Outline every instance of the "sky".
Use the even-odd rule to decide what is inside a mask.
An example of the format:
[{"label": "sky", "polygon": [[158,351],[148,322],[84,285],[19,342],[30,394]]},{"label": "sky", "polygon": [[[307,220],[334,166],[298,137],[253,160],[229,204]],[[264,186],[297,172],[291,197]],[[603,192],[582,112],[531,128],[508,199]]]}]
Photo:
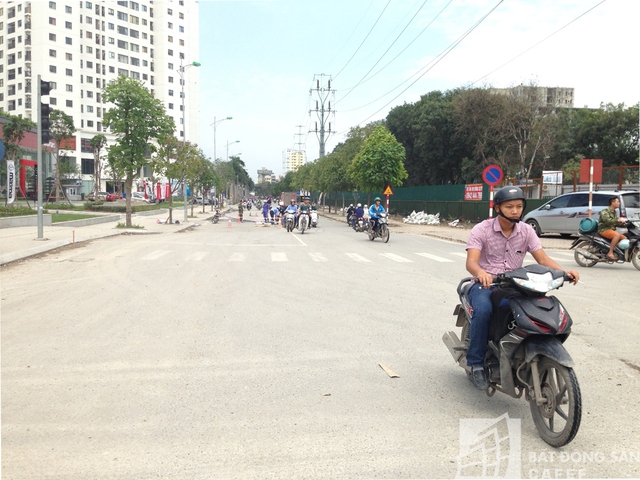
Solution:
[{"label": "sky", "polygon": [[316,92],[310,92],[318,79],[324,87],[329,79],[335,92],[330,104],[336,115],[330,119],[333,131],[326,141],[327,155],[345,138],[350,128],[384,118],[394,106],[417,102],[424,93],[474,86],[509,87],[523,83],[551,87],[574,87],[574,107],[597,107],[602,103],[635,105],[640,99],[637,65],[637,35],[640,1],[632,0],[200,0],[200,146],[209,157],[214,158],[214,119],[233,118],[216,124],[216,156],[224,160],[227,154],[240,156],[253,180],[262,166],[282,175],[282,153],[288,148],[307,150],[307,162],[319,158],[319,143],[314,130]]}]

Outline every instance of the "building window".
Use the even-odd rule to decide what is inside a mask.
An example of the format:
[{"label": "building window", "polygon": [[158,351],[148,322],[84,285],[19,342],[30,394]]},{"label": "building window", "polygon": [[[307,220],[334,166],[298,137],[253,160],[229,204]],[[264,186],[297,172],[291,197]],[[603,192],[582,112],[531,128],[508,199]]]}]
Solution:
[{"label": "building window", "polygon": [[51,41],[55,42],[56,40],[56,34],[52,33],[49,33],[49,41]]},{"label": "building window", "polygon": [[66,76],[72,76],[72,69],[66,69]]},{"label": "building window", "polygon": [[70,6],[65,6],[65,13],[70,13],[68,14],[72,13],[72,7]]},{"label": "building window", "polygon": [[52,25],[56,25],[56,19],[53,17],[49,17],[49,24]]},{"label": "building window", "polygon": [[71,100],[66,100],[66,107],[73,107],[73,101]]},{"label": "building window", "polygon": [[87,98],[93,98],[93,93],[94,92],[90,91],[85,92],[87,93]]},{"label": "building window", "polygon": [[[92,24],[92,17],[86,16],[85,19],[86,23],[88,24]],[[98,26],[97,22],[96,25]]]},{"label": "building window", "polygon": [[173,103],[169,103],[168,106],[169,109],[173,109],[174,108],[174,104]]},{"label": "building window", "polygon": [[137,38],[139,38],[139,31],[132,29],[130,29],[130,37]]},{"label": "building window", "polygon": [[118,11],[117,16],[117,17],[119,20],[128,21],[128,15],[125,13]]},{"label": "building window", "polygon": [[171,49],[168,50],[168,55],[171,56],[173,56],[173,50]]},{"label": "building window", "polygon": [[[81,173],[85,175],[92,175],[95,173],[94,168],[94,159],[83,159],[85,158],[81,159]],[[93,122],[88,121],[87,124],[88,128],[93,126]]]},{"label": "building window", "polygon": [[56,57],[57,53],[56,50],[54,50],[50,49],[49,52],[49,56],[52,57]]},{"label": "building window", "polygon": [[87,113],[93,113],[93,106],[88,105],[87,108]]},{"label": "building window", "polygon": [[168,41],[171,43],[173,43],[173,38],[172,36],[168,36]]},{"label": "building window", "polygon": [[111,66],[109,66],[109,73],[115,73],[115,67]]},{"label": "building window", "polygon": [[122,26],[118,26],[117,29],[118,33],[124,35],[128,35],[128,28]]},{"label": "building window", "polygon": [[115,29],[115,25],[112,23],[108,23],[108,29],[113,30]]},{"label": "building window", "polygon": [[174,95],[174,91],[170,89],[169,91],[168,89],[168,94],[169,96],[173,96]]},{"label": "building window", "polygon": [[70,53],[66,53],[65,56],[66,56],[66,60],[72,61],[72,54]]},{"label": "building window", "polygon": [[87,1],[85,4],[85,8],[87,9],[91,9],[92,7],[92,3]]},{"label": "building window", "polygon": [[185,44],[184,40],[182,39],[179,40],[179,45],[182,46],[186,45]]},{"label": "building window", "polygon": [[56,73],[57,71],[57,69],[55,65],[50,65],[49,70],[52,73]]},{"label": "building window", "polygon": [[139,11],[139,4],[136,2],[132,2],[134,1],[130,2],[130,8],[134,10]]},{"label": "building window", "polygon": [[138,25],[139,23],[139,17],[138,17],[131,15],[130,16],[130,20],[129,18],[130,23]]},{"label": "building window", "polygon": [[65,44],[70,45],[72,45],[72,38],[70,37],[65,37]]},{"label": "building window", "polygon": [[86,68],[93,68],[93,62],[91,61],[87,61],[86,64]]},{"label": "building window", "polygon": [[66,84],[66,91],[68,92],[72,92],[73,90],[73,85],[69,84]]},{"label": "building window", "polygon": [[86,31],[86,38],[91,39],[93,38],[93,36],[92,32],[88,31]]},{"label": "building window", "polygon": [[180,19],[184,19],[184,15],[181,11],[179,14],[179,17]]},{"label": "building window", "polygon": [[49,100],[49,104],[52,105],[57,105],[57,98],[53,97],[50,97]]},{"label": "building window", "polygon": [[173,70],[173,66],[174,67],[172,63],[169,63],[168,65],[168,69]]},{"label": "building window", "polygon": [[184,28],[183,26],[179,26],[179,32],[184,33]]},{"label": "building window", "polygon": [[114,9],[110,8],[108,10],[108,14],[110,15],[114,15],[115,12]]},{"label": "building window", "polygon": [[65,28],[70,29],[72,29],[72,22],[70,22],[66,21],[65,24]]}]

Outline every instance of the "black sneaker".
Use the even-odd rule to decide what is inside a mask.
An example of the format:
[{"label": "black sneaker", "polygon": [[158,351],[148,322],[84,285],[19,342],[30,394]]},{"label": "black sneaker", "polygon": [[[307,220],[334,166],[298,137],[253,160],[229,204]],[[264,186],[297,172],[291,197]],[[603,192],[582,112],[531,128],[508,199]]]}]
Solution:
[{"label": "black sneaker", "polygon": [[471,380],[473,384],[477,389],[481,390],[485,390],[489,387],[485,371],[483,366],[479,365],[475,365],[471,367]]}]

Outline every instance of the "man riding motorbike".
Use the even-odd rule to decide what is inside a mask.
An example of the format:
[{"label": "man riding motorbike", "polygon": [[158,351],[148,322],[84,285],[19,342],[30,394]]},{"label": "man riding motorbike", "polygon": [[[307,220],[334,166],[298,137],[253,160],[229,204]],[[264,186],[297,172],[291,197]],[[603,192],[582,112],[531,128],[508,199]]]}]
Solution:
[{"label": "man riding motorbike", "polygon": [[359,220],[359,219],[363,218],[364,214],[364,210],[361,203],[358,203],[354,213],[354,220],[353,224],[354,228],[355,228]]},{"label": "man riding motorbike", "polygon": [[[471,379],[475,387],[481,390],[487,390],[488,384],[484,364],[487,349],[489,324],[493,311],[493,306],[491,296],[493,279],[496,275],[522,267],[523,261],[527,252],[531,253],[537,263],[557,270],[564,270],[544,252],[539,239],[531,226],[520,222],[525,206],[525,195],[519,187],[507,186],[499,190],[494,197],[494,209],[497,214],[495,218],[485,220],[472,229],[466,247],[467,252],[466,269],[476,278],[469,290],[468,297],[473,308],[473,312],[469,334],[470,338],[466,364],[471,368]],[[566,271],[575,285],[579,279],[578,271]]]},{"label": "man riding motorbike", "polygon": [[371,224],[371,228],[373,232],[377,232],[378,225],[378,221],[381,213],[386,213],[386,209],[382,206],[380,197],[375,197],[374,202],[369,209],[369,213]]},{"label": "man riding motorbike", "polygon": [[617,256],[614,252],[614,249],[619,242],[627,238],[626,236],[616,231],[616,225],[625,225],[625,221],[619,219],[615,211],[616,209],[620,207],[620,200],[618,196],[614,196],[609,199],[609,206],[600,212],[598,224],[598,234],[610,241],[610,248],[607,257],[613,261],[617,261]]},{"label": "man riding motorbike", "polygon": [[310,225],[310,218],[311,208],[310,201],[309,197],[304,197],[303,202],[300,206],[297,219],[296,220],[296,228],[298,228],[300,215],[307,215],[307,226]]}]

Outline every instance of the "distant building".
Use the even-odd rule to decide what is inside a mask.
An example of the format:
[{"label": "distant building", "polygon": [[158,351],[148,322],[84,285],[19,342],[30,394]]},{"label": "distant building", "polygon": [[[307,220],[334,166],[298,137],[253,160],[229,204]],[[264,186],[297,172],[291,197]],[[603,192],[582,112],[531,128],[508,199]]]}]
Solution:
[{"label": "distant building", "polygon": [[285,174],[291,171],[296,171],[298,168],[306,163],[306,151],[300,150],[287,149],[287,150],[283,152],[283,170]]},{"label": "distant building", "polygon": [[275,181],[275,177],[272,170],[269,170],[264,167],[263,167],[257,171],[258,173],[258,178],[257,182],[258,184],[267,183],[272,183]]},{"label": "distant building", "polygon": [[546,87],[519,85],[519,86],[508,88],[490,88],[491,92],[505,95],[514,94],[519,97],[525,97],[534,101],[536,105],[540,107],[563,108],[573,108],[574,104],[574,88],[556,87]]}]

